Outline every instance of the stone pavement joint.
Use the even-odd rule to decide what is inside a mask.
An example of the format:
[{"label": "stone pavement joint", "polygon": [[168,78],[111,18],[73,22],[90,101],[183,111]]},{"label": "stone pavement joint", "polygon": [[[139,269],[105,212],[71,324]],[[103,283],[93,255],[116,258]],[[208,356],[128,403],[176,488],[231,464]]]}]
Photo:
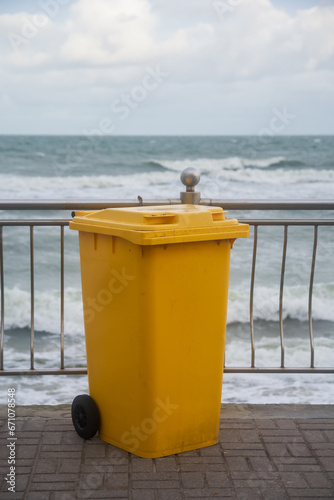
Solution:
[{"label": "stone pavement joint", "polygon": [[142,459],[101,441],[98,436],[84,442],[75,432],[71,422],[70,405],[18,407],[16,421],[16,493],[8,491],[8,483],[4,480],[9,472],[7,440],[8,436],[7,419],[7,407],[0,405],[0,471],[2,478],[0,489],[0,500],[58,500],[95,499],[168,500],[227,498],[239,500],[334,499],[334,405],[222,405],[219,443],[213,446],[157,459]]}]

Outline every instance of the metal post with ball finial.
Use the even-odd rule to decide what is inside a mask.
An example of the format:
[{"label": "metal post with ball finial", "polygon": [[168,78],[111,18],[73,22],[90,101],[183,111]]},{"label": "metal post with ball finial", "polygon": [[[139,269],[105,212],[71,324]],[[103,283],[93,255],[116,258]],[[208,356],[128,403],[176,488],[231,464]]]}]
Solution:
[{"label": "metal post with ball finial", "polygon": [[195,186],[199,183],[200,179],[200,174],[195,168],[189,167],[182,171],[180,177],[181,181],[186,187],[186,191],[180,193],[181,202],[184,204],[190,204],[194,205],[199,204],[200,200],[200,192],[195,192]]}]

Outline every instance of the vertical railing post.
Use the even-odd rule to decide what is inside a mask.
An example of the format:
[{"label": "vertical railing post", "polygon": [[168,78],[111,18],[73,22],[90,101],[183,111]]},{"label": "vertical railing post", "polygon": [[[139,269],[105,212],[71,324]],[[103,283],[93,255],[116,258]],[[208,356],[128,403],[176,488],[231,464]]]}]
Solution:
[{"label": "vertical railing post", "polygon": [[0,370],[4,370],[4,276],[3,253],[3,226],[0,226],[0,279],[1,301],[1,307],[0,305],[1,311],[0,310],[1,317],[1,328],[0,351]]},{"label": "vertical railing post", "polygon": [[253,248],[252,271],[251,277],[250,296],[250,322],[251,344],[251,367],[254,368],[255,366],[255,352],[254,329],[253,308],[254,298],[254,294],[255,272],[256,261],[257,245],[257,232],[258,226],[254,224],[254,239]]},{"label": "vertical railing post", "polygon": [[61,331],[61,357],[60,368],[64,370],[64,226],[60,226],[61,232],[61,260],[60,264],[61,278],[60,276],[61,282],[61,319],[60,323],[61,323],[60,327]]},{"label": "vertical railing post", "polygon": [[288,226],[284,224],[284,233],[283,252],[282,257],[281,276],[280,287],[279,310],[279,314],[280,332],[281,354],[281,368],[284,368],[284,343],[283,320],[283,302],[284,280],[285,274],[286,254],[287,246],[288,230]]},{"label": "vertical railing post", "polygon": [[30,366],[31,370],[34,370],[34,233],[33,231],[34,227],[32,224],[30,227],[30,277],[31,299],[31,326],[30,349]]},{"label": "vertical railing post", "polygon": [[316,257],[317,246],[318,234],[318,226],[314,224],[314,238],[313,249],[311,269],[310,277],[309,292],[308,314],[309,324],[310,347],[311,353],[311,358],[310,367],[314,369],[314,339],[313,335],[312,314],[312,304],[313,290],[314,276]]}]

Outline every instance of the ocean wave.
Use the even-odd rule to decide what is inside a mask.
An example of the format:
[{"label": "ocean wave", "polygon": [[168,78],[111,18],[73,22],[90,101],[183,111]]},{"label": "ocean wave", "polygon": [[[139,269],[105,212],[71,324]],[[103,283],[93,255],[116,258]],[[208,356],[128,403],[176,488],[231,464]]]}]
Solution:
[{"label": "ocean wave", "polygon": [[172,160],[165,160],[155,159],[150,162],[153,165],[162,167],[169,170],[181,172],[186,168],[192,167],[198,169],[200,172],[209,174],[226,170],[240,170],[248,167],[265,168],[273,166],[277,166],[286,161],[285,156],[278,156],[262,159],[250,158],[246,158],[235,156],[236,157],[231,157],[216,159],[200,158],[196,159]]},{"label": "ocean wave", "polygon": [[[59,290],[35,291],[35,331],[48,332],[54,334],[59,334],[60,328],[60,295]],[[6,329],[21,328],[30,328],[30,293],[16,286],[5,290],[5,302],[6,306],[5,323]],[[254,320],[278,321],[279,290],[264,286],[256,286],[254,293]],[[308,321],[308,288],[301,286],[292,286],[284,288],[283,313],[284,319],[288,318]],[[83,331],[82,297],[80,289],[68,287],[65,291],[65,332],[70,335],[81,335]],[[334,302],[334,283],[318,284],[314,286],[313,297],[313,319],[334,321],[334,310],[332,306]],[[233,288],[229,291],[228,315],[227,320],[228,324],[237,323],[249,323],[249,290]]]},{"label": "ocean wave", "polygon": [[247,182],[261,184],[270,184],[274,185],[308,183],[334,183],[334,170],[326,170],[306,169],[290,170],[279,168],[271,171],[263,171],[259,169],[249,169],[241,171],[226,171],[221,174],[220,178],[226,180],[237,182]]},{"label": "ocean wave", "polygon": [[[254,320],[279,321],[279,289],[265,286],[256,286],[254,290]],[[302,321],[308,321],[308,287],[297,285],[295,286],[287,286],[284,288],[283,305],[283,318],[296,319]],[[314,320],[321,320],[334,321],[334,311],[333,307],[334,299],[334,283],[314,284],[312,307]],[[249,290],[233,288],[229,291],[228,315],[227,319],[228,323],[249,323]]]},{"label": "ocean wave", "polygon": [[[35,290],[34,323],[36,331],[45,332],[56,334],[60,334],[60,294],[59,290],[39,291]],[[21,289],[17,286],[9,289],[5,288],[4,300],[5,302],[5,329],[24,328],[30,328],[31,320],[30,297],[30,292]],[[69,287],[64,290],[65,310],[65,331],[71,335],[81,334],[83,330],[82,296],[80,290]]]},{"label": "ocean wave", "polygon": [[163,172],[145,172],[141,173],[136,173],[128,175],[106,175],[62,176],[46,177],[39,176],[31,177],[18,176],[7,174],[0,174],[0,190],[5,192],[7,198],[10,193],[16,198],[23,193],[27,196],[37,195],[41,193],[45,195],[46,190],[52,190],[53,193],[60,191],[61,193],[69,191],[74,194],[82,196],[82,192],[89,193],[91,191],[123,187],[140,189],[144,186],[150,186],[158,184],[169,184],[175,180],[175,174]]},{"label": "ocean wave", "polygon": [[[4,174],[0,175],[0,195],[4,198],[59,198],[68,197],[72,198],[90,196],[109,196],[118,197],[118,192],[127,198],[138,195],[138,189],[146,196],[156,196],[157,186],[162,186],[172,195],[175,190],[181,187],[179,176],[175,174],[175,170],[166,170],[136,173],[127,175],[66,176],[48,177],[37,176],[33,177],[27,177]],[[246,184],[283,185],[291,185],[303,183],[334,183],[334,170],[294,169],[278,168],[274,170],[269,170],[261,168],[253,168],[212,170],[204,168],[198,169],[202,174],[201,185],[203,190],[210,181],[217,183],[226,183],[227,181]]]}]

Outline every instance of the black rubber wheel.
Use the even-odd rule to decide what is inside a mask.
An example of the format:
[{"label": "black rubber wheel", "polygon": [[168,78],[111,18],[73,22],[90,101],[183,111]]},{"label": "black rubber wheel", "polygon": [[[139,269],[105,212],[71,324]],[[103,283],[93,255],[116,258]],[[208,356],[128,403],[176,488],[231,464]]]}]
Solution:
[{"label": "black rubber wheel", "polygon": [[100,418],[98,409],[93,399],[89,395],[86,394],[77,396],[73,401],[72,406],[72,420],[74,427],[76,431],[79,436],[86,440],[91,438],[95,435],[99,428],[100,424]]}]

